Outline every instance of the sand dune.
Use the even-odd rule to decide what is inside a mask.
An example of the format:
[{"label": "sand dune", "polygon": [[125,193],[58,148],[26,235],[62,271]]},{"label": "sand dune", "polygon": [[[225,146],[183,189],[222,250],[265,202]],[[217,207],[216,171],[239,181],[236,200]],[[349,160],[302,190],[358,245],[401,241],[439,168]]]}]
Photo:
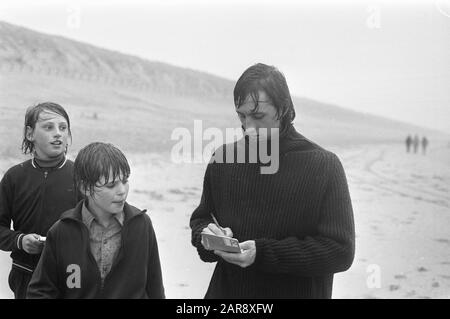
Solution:
[{"label": "sand dune", "polygon": [[[148,60],[60,37],[38,32],[0,21],[0,134],[3,138],[0,142],[0,156],[18,157],[23,118],[26,107],[43,101],[52,101],[62,104],[67,110],[72,120],[74,141],[71,149],[75,151],[93,140],[111,141],[126,152],[143,153],[157,153],[169,150],[170,136],[174,128],[184,127],[192,131],[193,121],[201,119],[206,126],[221,128],[238,125],[233,102],[233,81],[202,72]],[[342,107],[300,97],[293,97],[297,115],[296,121],[305,135],[322,144],[333,145],[341,144],[382,143],[401,140],[409,133],[425,134],[434,139],[444,134],[412,125],[350,110]]]}]

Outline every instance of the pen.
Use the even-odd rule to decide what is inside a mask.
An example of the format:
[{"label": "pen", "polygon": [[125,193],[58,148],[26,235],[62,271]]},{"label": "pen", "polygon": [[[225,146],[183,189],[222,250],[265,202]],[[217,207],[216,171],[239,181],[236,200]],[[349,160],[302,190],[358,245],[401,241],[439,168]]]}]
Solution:
[{"label": "pen", "polygon": [[225,236],[226,234],[226,232],[223,227],[220,226],[217,220],[213,214],[211,212],[211,216],[213,220],[215,225],[222,231]]}]

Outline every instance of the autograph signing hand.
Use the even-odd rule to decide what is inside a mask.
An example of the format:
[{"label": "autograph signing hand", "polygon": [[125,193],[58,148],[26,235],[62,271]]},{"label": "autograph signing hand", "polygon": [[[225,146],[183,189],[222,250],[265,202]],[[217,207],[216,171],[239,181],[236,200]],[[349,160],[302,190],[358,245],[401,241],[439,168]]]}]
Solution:
[{"label": "autograph signing hand", "polygon": [[242,250],[242,253],[231,253],[215,250],[214,253],[229,263],[237,265],[243,268],[245,268],[253,264],[255,260],[256,254],[256,246],[254,240],[249,240],[239,244]]}]

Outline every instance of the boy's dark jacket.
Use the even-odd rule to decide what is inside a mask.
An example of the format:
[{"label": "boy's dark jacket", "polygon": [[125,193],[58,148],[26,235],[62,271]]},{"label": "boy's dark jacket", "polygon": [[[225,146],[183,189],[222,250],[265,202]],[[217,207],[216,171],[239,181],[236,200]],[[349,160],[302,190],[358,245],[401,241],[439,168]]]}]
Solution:
[{"label": "boy's dark jacket", "polygon": [[81,211],[84,201],[80,201],[75,208],[65,212],[59,221],[52,226],[47,235],[47,240],[40,260],[31,280],[27,294],[27,298],[165,298],[159,256],[156,238],[150,218],[142,211],[126,203],[124,207],[125,219],[122,230],[122,244],[117,257],[109,273],[102,284],[99,270],[90,249],[89,230],[82,221]]},{"label": "boy's dark jacket", "polygon": [[[54,168],[38,168],[31,159],[12,167],[5,173],[0,184],[0,249],[6,251],[12,251],[13,267],[24,272],[32,273],[39,260],[40,254],[35,255],[26,253],[21,247],[18,237],[23,234],[35,233],[45,236],[50,227],[60,218],[63,212],[74,207],[80,199],[79,193],[74,190],[73,181],[73,162],[67,159],[61,166]],[[14,225],[14,230],[9,229],[12,220]]]}]

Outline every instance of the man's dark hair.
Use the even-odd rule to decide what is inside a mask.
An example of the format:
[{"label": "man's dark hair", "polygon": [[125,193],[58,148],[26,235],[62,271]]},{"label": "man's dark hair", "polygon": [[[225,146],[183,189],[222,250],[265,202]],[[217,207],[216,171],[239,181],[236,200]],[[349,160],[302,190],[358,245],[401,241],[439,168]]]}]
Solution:
[{"label": "man's dark hair", "polygon": [[67,123],[68,134],[71,140],[72,139],[69,116],[65,110],[61,105],[51,102],[45,102],[29,107],[27,110],[25,116],[24,129],[22,145],[22,150],[24,154],[31,153],[33,152],[35,147],[33,142],[29,141],[27,138],[27,127],[30,127],[34,130],[40,114],[43,112],[52,112],[60,115],[66,119]]},{"label": "man's dark hair", "polygon": [[258,91],[264,91],[270,99],[270,101],[274,106],[277,112],[277,118],[280,119],[282,130],[295,119],[295,112],[294,107],[286,80],[283,74],[275,67],[260,63],[250,66],[241,76],[236,83],[234,90],[234,104],[238,109],[250,95],[255,104],[253,111],[256,111],[258,107],[259,96]]},{"label": "man's dark hair", "polygon": [[[112,144],[99,142],[95,142],[86,146],[79,151],[74,163],[74,183],[77,190],[88,190],[91,196],[94,194],[94,187],[97,186],[103,186],[109,183],[110,172],[112,172],[112,182],[121,177],[126,180],[130,174],[130,168],[127,160],[124,154]],[[99,183],[102,176],[106,181],[101,185]]]}]

